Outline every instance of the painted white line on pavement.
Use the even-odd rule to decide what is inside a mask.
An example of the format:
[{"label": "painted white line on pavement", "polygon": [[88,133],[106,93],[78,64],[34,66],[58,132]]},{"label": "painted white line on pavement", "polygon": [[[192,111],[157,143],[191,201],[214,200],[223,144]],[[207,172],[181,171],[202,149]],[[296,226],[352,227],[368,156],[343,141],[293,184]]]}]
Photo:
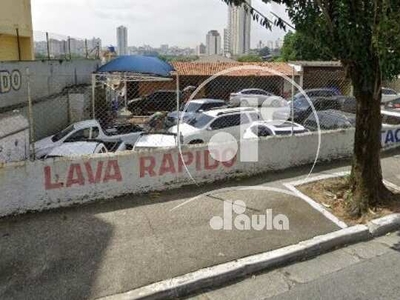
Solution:
[{"label": "painted white line on pavement", "polygon": [[326,208],[309,197],[300,192],[296,187],[290,184],[286,183],[282,184],[287,188],[295,193],[297,197],[298,197],[305,201],[312,207],[323,215],[328,219],[337,225],[341,228],[348,228],[347,224],[342,221],[335,216],[326,209]]}]

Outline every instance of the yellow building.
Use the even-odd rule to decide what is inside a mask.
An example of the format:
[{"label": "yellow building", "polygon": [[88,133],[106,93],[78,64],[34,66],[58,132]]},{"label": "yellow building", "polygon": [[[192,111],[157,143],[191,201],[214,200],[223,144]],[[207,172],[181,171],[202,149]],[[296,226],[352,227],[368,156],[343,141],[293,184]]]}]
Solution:
[{"label": "yellow building", "polygon": [[31,8],[31,0],[0,0],[0,61],[25,60],[34,60],[33,39],[32,19]]}]

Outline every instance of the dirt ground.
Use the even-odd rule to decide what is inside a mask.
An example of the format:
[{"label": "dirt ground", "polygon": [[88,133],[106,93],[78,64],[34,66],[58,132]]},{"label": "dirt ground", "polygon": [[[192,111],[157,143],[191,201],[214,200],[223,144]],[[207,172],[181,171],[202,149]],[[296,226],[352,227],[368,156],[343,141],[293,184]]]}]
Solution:
[{"label": "dirt ground", "polygon": [[347,177],[340,177],[338,178],[332,178],[314,182],[297,187],[301,192],[322,205],[334,215],[344,222],[349,225],[364,224],[371,220],[395,213],[400,213],[400,194],[394,192],[395,194],[393,198],[387,201],[388,202],[375,208],[365,215],[360,218],[355,218],[349,215],[347,211],[347,204],[346,200],[349,187]]}]

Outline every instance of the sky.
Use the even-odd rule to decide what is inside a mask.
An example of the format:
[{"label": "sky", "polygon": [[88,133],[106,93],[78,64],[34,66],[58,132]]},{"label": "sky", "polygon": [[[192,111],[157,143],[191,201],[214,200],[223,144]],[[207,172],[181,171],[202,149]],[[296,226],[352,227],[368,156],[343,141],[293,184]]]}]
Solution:
[{"label": "sky", "polygon": [[[227,5],[221,0],[77,0],[31,0],[34,31],[48,32],[78,38],[84,38],[101,37],[103,45],[116,45],[116,28],[121,25],[128,27],[128,46],[136,46],[149,45],[153,47],[158,47],[162,44],[168,44],[172,46],[189,47],[193,48],[201,43],[205,43],[206,35],[209,30],[218,30],[223,37],[223,29],[227,27],[228,11]],[[276,27],[272,32],[253,21],[252,28],[252,48],[256,47],[257,43],[261,40],[265,43],[269,40],[275,40],[286,33]],[[265,15],[272,18],[271,11],[287,19],[285,8],[276,4],[266,4],[259,0],[253,0],[253,6],[258,9]],[[42,34],[35,34],[36,37]]]}]

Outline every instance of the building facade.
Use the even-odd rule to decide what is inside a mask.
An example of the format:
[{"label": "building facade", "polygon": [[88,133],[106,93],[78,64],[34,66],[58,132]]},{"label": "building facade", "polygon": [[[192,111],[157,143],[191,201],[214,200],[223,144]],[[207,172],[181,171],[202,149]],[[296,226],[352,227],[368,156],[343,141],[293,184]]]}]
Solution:
[{"label": "building facade", "polygon": [[[232,55],[241,55],[248,54],[250,50],[251,34],[251,14],[246,10],[244,5],[240,6],[228,6],[228,21],[229,41],[229,45],[230,51]],[[247,3],[251,5],[251,0],[246,0]]]},{"label": "building facade", "polygon": [[226,28],[224,30],[224,55],[226,56],[230,56],[231,52],[230,45],[230,39],[229,30],[230,29]]},{"label": "building facade", "polygon": [[121,26],[117,28],[117,53],[119,56],[124,55],[128,55],[128,31],[127,27],[123,26]]},{"label": "building facade", "polygon": [[0,19],[0,61],[7,61],[30,60],[34,60],[33,41],[32,16],[31,13],[31,0],[1,0]]},{"label": "building facade", "polygon": [[209,31],[206,37],[206,51],[207,55],[220,55],[221,53],[221,37],[218,31],[214,30],[210,30],[212,31]]},{"label": "building facade", "polygon": [[206,46],[202,43],[196,47],[196,55],[200,56],[205,55],[207,50]]}]

